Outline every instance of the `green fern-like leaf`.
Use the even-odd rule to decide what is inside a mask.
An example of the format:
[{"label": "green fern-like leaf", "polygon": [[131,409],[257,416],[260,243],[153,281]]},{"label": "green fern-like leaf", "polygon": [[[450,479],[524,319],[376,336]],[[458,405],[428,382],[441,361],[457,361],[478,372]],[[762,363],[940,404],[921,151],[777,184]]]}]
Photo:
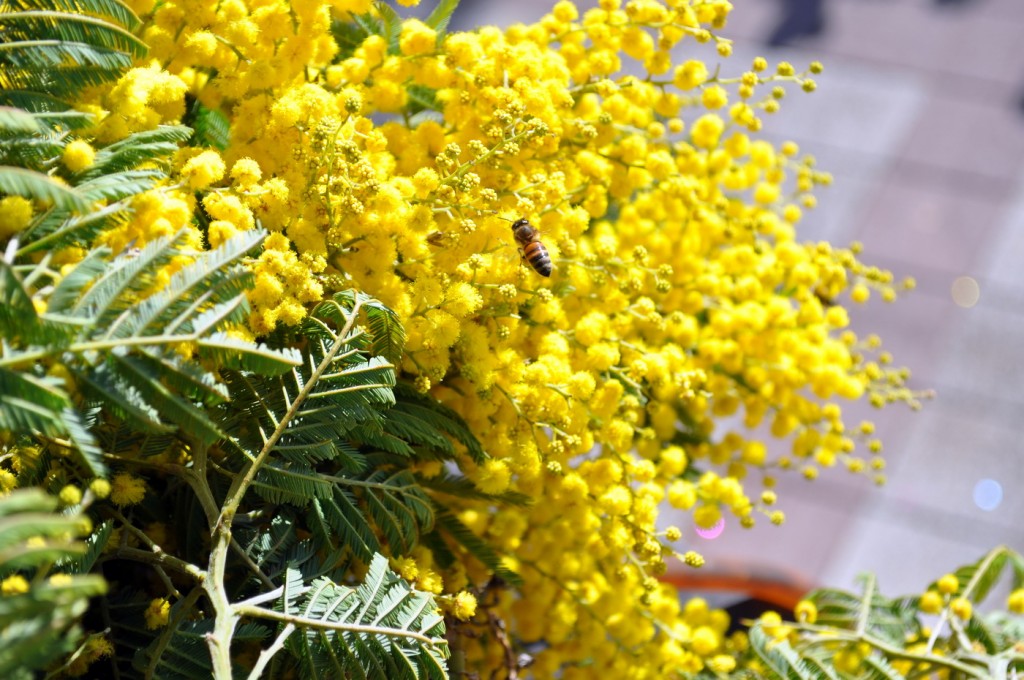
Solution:
[{"label": "green fern-like leaf", "polygon": [[78,518],[55,513],[56,500],[35,489],[16,490],[0,500],[0,580],[20,571],[26,576],[26,592],[5,594],[0,600],[0,672],[9,678],[20,672],[24,678],[27,670],[40,670],[73,649],[82,632],[76,622],[85,612],[89,599],[106,593],[106,584],[100,576],[70,576],[56,581],[32,576],[38,568],[46,568],[55,562],[77,558],[85,552],[85,545],[69,538],[79,533],[83,525]]},{"label": "green fern-like leaf", "polygon": [[980,644],[988,654],[993,655],[1002,651],[1008,647],[1011,643],[996,629],[989,626],[985,620],[977,616],[972,616],[964,625],[964,630],[971,641],[976,644]]},{"label": "green fern-like leaf", "polygon": [[400,404],[388,411],[386,425],[387,432],[412,444],[431,450],[439,458],[446,459],[454,457],[455,450],[450,440],[436,427],[431,427],[428,422],[431,418],[432,413],[416,406]]},{"label": "green fern-like leaf", "polygon": [[75,212],[82,213],[87,211],[90,206],[88,200],[71,189],[59,183],[42,173],[18,167],[2,166],[0,170],[0,193],[21,196],[31,199],[51,203],[57,208],[71,213]]},{"label": "green fern-like leaf", "polygon": [[106,201],[110,202],[119,201],[144,192],[152,188],[165,176],[163,172],[155,169],[145,169],[127,171],[98,176],[87,181],[82,182],[75,187],[75,191],[89,201]]},{"label": "green fern-like leaf", "polygon": [[130,30],[135,30],[141,22],[131,9],[120,0],[6,0],[5,4],[13,10],[44,10],[69,13],[84,14],[108,20]]},{"label": "green fern-like leaf", "polygon": [[[390,431],[390,422],[393,416],[400,413],[404,418],[405,427],[414,427],[411,421],[417,421],[415,426],[419,431],[428,430],[443,433],[464,446],[466,451],[475,462],[482,463],[487,457],[477,438],[458,413],[444,405],[431,396],[418,393],[406,383],[400,383],[395,387],[396,405],[389,413],[385,426]],[[452,454],[451,446],[441,445],[438,452],[449,458]]]},{"label": "green fern-like leaf", "polygon": [[53,209],[43,214],[18,235],[20,240],[17,254],[18,258],[23,258],[30,253],[51,251],[64,247],[79,244],[90,244],[101,231],[119,224],[126,216],[129,207],[127,201],[119,201],[78,215],[60,208]]},{"label": "green fern-like leaf", "polygon": [[429,595],[415,591],[388,568],[386,558],[378,555],[373,558],[363,584],[355,589],[323,579],[316,580],[297,602],[282,602],[282,608],[295,615],[300,631],[288,638],[287,647],[299,660],[305,677],[358,677],[383,680],[442,680],[447,677],[446,660],[448,656],[443,619],[436,612],[436,605]]},{"label": "green fern-like leaf", "polygon": [[193,105],[189,116],[184,121],[194,130],[191,145],[198,147],[211,147],[221,150],[226,149],[230,140],[230,122],[226,115],[217,110],[208,108],[196,101]]},{"label": "green fern-like leaf", "polygon": [[[206,409],[226,399],[229,393],[210,369],[180,356],[178,346],[192,344],[198,357],[273,374],[299,362],[295,351],[270,349],[221,335],[221,326],[242,320],[246,311],[244,293],[249,274],[237,262],[263,238],[262,232],[245,232],[212,251],[194,255],[192,263],[180,269],[163,289],[146,297],[158,270],[177,255],[181,235],[152,242],[135,257],[118,257],[103,267],[104,253],[90,254],[53,289],[46,313],[38,314],[17,270],[0,261],[0,333],[8,345],[0,365],[0,426],[19,433],[53,436],[70,435],[95,473],[102,471],[99,451],[80,417],[70,407],[70,400],[61,381],[32,374],[31,369],[44,359],[61,360],[84,395],[142,433],[168,433],[176,429],[209,444],[226,437]],[[33,267],[27,267],[27,276],[35,276]]]},{"label": "green fern-like leaf", "polygon": [[354,495],[346,489],[335,487],[333,496],[328,499],[315,499],[307,516],[307,520],[319,542],[340,550],[349,550],[359,560],[367,560],[382,547],[366,515],[360,508]]},{"label": "green fern-like leaf", "polygon": [[154,129],[133,134],[126,138],[98,150],[92,166],[75,177],[77,182],[112,175],[136,168],[142,164],[161,160],[173,154],[181,144],[188,141],[192,134],[192,130],[184,126],[172,126],[162,125]]},{"label": "green fern-like leaf", "polygon": [[0,429],[12,432],[25,432],[38,431],[51,436],[58,436],[64,434],[66,430],[61,419],[61,412],[71,404],[68,396],[61,388],[60,382],[51,378],[40,378],[24,372],[15,372],[0,368]]},{"label": "green fern-like leaf", "polygon": [[362,479],[347,479],[318,473],[305,466],[272,462],[258,473],[254,486],[258,494],[274,503],[288,503],[300,507],[309,506],[307,521],[321,540],[339,549],[349,547],[357,558],[366,559],[381,548],[373,527],[379,530],[392,550],[400,554],[407,553],[418,543],[419,536],[430,531],[434,522],[434,506],[410,472],[377,470]]},{"label": "green fern-like leaf", "polygon": [[374,523],[383,533],[391,549],[401,554],[407,553],[416,545],[420,534],[429,532],[433,526],[435,514],[433,505],[411,473],[407,471],[390,472],[386,470],[377,470],[359,483],[358,487]]},{"label": "green fern-like leaf", "polygon": [[288,503],[301,507],[306,506],[315,498],[321,499],[331,497],[333,489],[331,484],[310,467],[300,464],[288,464],[271,461],[260,470],[253,485],[254,490],[264,498],[274,504]]},{"label": "green fern-like leaf", "polygon": [[30,90],[57,94],[75,92],[74,87],[95,86],[112,80],[131,66],[132,56],[126,52],[105,47],[54,39],[42,40],[24,40],[0,44],[0,63],[5,69],[3,83],[7,88]]},{"label": "green fern-like leaf", "polygon": [[380,18],[381,31],[380,35],[385,38],[388,45],[389,53],[398,54],[398,41],[401,28],[402,20],[393,7],[387,3],[379,0],[374,3],[374,8]]},{"label": "green fern-like leaf", "polygon": [[23,134],[30,135],[37,134],[41,134],[44,130],[37,118],[30,113],[17,108],[0,106],[0,130],[4,135]]},{"label": "green fern-like leaf", "polygon": [[[64,145],[59,135],[44,129],[37,133],[22,133],[4,132],[0,133],[1,142],[0,147],[0,166],[16,167],[45,174],[53,159],[58,157],[62,151]],[[46,125],[41,118],[33,115],[32,119],[42,128]]]},{"label": "green fern-like leaf", "polygon": [[312,316],[340,323],[345,315],[344,310],[353,309],[357,303],[366,316],[370,335],[370,343],[367,348],[371,355],[382,357],[397,365],[401,360],[405,342],[404,328],[395,312],[374,298],[363,293],[349,290],[337,293],[332,300],[319,304]]},{"label": "green fern-like leaf", "polygon": [[440,40],[447,29],[453,15],[459,4],[459,0],[441,0],[426,18],[425,23],[436,31]]},{"label": "green fern-like leaf", "polygon": [[866,657],[861,663],[859,680],[904,680],[904,676],[898,671],[883,657],[877,654],[873,654]]},{"label": "green fern-like leaf", "polygon": [[786,640],[776,640],[765,634],[760,623],[756,623],[749,631],[750,646],[763,665],[767,677],[777,680],[838,680],[837,673],[823,665],[810,662],[799,655]]},{"label": "green fern-like leaf", "polygon": [[[960,585],[958,593],[976,602],[983,601],[1000,578],[1004,570],[1010,563],[1011,551],[1004,546],[999,546],[990,551],[975,563],[960,567],[955,573]],[[932,583],[929,588],[937,588],[937,583]]]},{"label": "green fern-like leaf", "polygon": [[7,40],[12,43],[24,40],[46,40],[50,39],[65,43],[88,45],[125,52],[136,58],[144,56],[147,51],[145,44],[124,27],[102,18],[71,12],[31,9],[23,11],[0,13],[0,29],[4,30]]},{"label": "green fern-like leaf", "polygon": [[429,537],[428,543],[436,549],[440,548],[452,555],[446,546],[444,539],[446,537],[462,547],[488,568],[492,572],[510,584],[517,585],[522,583],[521,577],[504,566],[503,561],[491,545],[475,534],[449,510],[436,506],[435,513],[437,529]]},{"label": "green fern-like leaf", "polygon": [[331,31],[334,39],[340,50],[335,59],[339,61],[350,57],[368,36],[376,33],[368,30],[363,23],[356,21],[345,21],[335,20],[332,24]]},{"label": "green fern-like leaf", "polygon": [[300,540],[296,537],[295,528],[297,521],[296,513],[291,512],[286,508],[281,508],[271,521],[269,528],[250,531],[243,529],[239,530],[239,541],[245,548],[246,553],[264,574],[275,584],[288,579],[287,572],[296,571],[300,576],[298,580],[307,582],[319,577],[335,573],[341,563],[337,558],[338,554],[334,553],[330,561],[325,560],[323,548],[331,543],[318,540],[306,539]]},{"label": "green fern-like leaf", "polygon": [[109,520],[99,525],[88,537],[85,541],[86,548],[82,554],[70,560],[64,568],[70,573],[85,574],[92,570],[102,551],[105,547],[114,527],[113,522]]},{"label": "green fern-like leaf", "polygon": [[[261,482],[270,485],[274,476],[283,483],[291,478],[298,484],[290,489],[282,487],[279,492],[294,497],[302,493],[303,475],[294,476],[298,470],[323,461],[338,458],[349,461],[357,455],[347,439],[361,424],[381,422],[381,409],[393,405],[394,369],[385,359],[366,355],[363,333],[354,327],[353,306],[347,315],[340,303],[318,306],[310,320],[301,326],[295,336],[283,336],[282,344],[295,343],[300,336],[305,346],[301,365],[278,377],[230,370],[224,374],[234,404],[243,408],[225,408],[223,418],[225,430],[240,432],[238,441],[253,454],[264,448],[264,434],[283,427],[272,451],[275,458],[299,467],[278,466],[275,471],[262,473]],[[363,466],[353,460],[348,469],[358,469]],[[263,493],[270,492],[266,485],[257,487]]]},{"label": "green fern-like leaf", "polygon": [[407,86],[407,93],[408,109],[411,114],[410,127],[415,127],[428,120],[439,122],[443,121],[443,116],[440,112],[440,107],[437,101],[437,90],[422,85],[415,84]]},{"label": "green fern-like leaf", "polygon": [[818,622],[823,625],[854,631],[863,625],[863,632],[868,632],[895,644],[900,644],[907,635],[917,631],[919,627],[915,608],[905,600],[891,600],[882,596],[873,587],[869,587],[861,597],[835,589],[822,589],[814,591],[808,596],[818,607]]},{"label": "green fern-like leaf", "polygon": [[521,493],[508,491],[500,494],[489,494],[482,491],[471,481],[467,478],[450,474],[443,470],[437,474],[429,477],[418,477],[418,483],[429,490],[457,498],[484,500],[507,505],[524,505],[530,502],[529,496]]},{"label": "green fern-like leaf", "polygon": [[[19,109],[30,114],[47,132],[72,131],[91,124],[94,116],[85,112],[69,110],[66,102],[45,93],[23,90],[0,90],[0,106]],[[0,149],[0,159],[6,159],[10,149],[4,150]],[[14,161],[2,160],[3,165],[20,166]]]},{"label": "green fern-like leaf", "polygon": [[[162,680],[207,680],[214,676],[207,637],[213,631],[213,621],[209,619],[197,621],[184,620],[178,613],[180,602],[172,606],[169,616],[172,621],[181,621],[171,629],[166,630],[147,647],[139,650],[132,661],[132,667],[144,677],[158,677]],[[240,643],[258,643],[269,637],[270,631],[266,626],[256,623],[243,623],[234,631],[233,640]],[[242,675],[240,668],[237,674]]]}]

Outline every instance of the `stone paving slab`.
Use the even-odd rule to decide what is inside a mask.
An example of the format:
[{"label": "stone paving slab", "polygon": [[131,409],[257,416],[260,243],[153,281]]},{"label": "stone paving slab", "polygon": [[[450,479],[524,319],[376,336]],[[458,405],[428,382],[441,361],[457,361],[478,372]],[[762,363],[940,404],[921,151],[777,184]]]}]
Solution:
[{"label": "stone paving slab", "polygon": [[978,11],[986,17],[994,20],[1015,23],[1020,26],[1024,26],[1024,4],[1017,0],[987,0],[977,3]]},{"label": "stone paving slab", "polygon": [[854,236],[864,242],[866,256],[881,255],[894,262],[902,273],[915,275],[917,269],[936,269],[959,276],[971,271],[982,250],[983,241],[995,231],[1000,205],[987,198],[980,198],[952,191],[943,191],[941,187],[908,182],[905,174],[887,173],[880,181],[863,220]]},{"label": "stone paving slab", "polygon": [[[991,189],[1008,192],[1012,182],[1024,166],[1024,119],[1020,112],[973,101],[962,101],[944,92],[933,94],[912,127],[899,153],[904,161],[948,170],[954,173],[975,174],[986,183],[994,185]],[[970,183],[967,188],[974,189],[976,184]],[[984,186],[975,190],[984,191]]]},{"label": "stone paving slab", "polygon": [[[1020,428],[1019,417],[1024,411],[1024,315],[1007,314],[980,307],[964,311],[965,323],[956,325],[949,339],[949,348],[937,378],[943,384],[957,387],[967,393],[982,395],[984,399],[1005,401],[1018,410],[1015,414],[1007,413],[1005,418],[1006,426]],[[1024,454],[1016,461],[1024,471]]]},{"label": "stone paving slab", "polygon": [[[1024,277],[1021,272],[1024,267],[1024,172],[1017,177],[1017,186],[1011,198],[1003,205],[993,238],[984,247],[979,267],[985,274],[987,284],[991,284],[996,301],[1004,309],[1015,310],[1019,313],[1024,312],[1021,293],[1024,293]],[[986,291],[987,286],[983,284],[983,296],[989,297]]]},{"label": "stone paving slab", "polygon": [[[968,393],[946,393],[928,410],[918,415],[919,424],[905,449],[893,464],[891,482],[880,491],[885,498],[898,500],[903,507],[903,514],[893,520],[924,524],[930,535],[955,540],[967,540],[964,532],[967,527],[989,534],[988,542],[1022,536],[1018,521],[1024,514],[1024,494],[1015,492],[1024,486],[1024,442],[1014,421],[996,419],[979,413]],[[996,513],[978,509],[972,498],[975,484],[985,478],[998,480],[1005,493]],[[912,506],[948,521],[937,523],[905,513]]]}]

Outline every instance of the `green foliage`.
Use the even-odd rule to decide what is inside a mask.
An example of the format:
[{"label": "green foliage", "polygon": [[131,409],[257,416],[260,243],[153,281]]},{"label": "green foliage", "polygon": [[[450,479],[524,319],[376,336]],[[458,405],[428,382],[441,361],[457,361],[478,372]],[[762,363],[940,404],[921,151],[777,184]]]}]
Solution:
[{"label": "green foliage", "polygon": [[[301,601],[306,617],[330,625],[299,646],[299,662],[315,668],[346,645],[353,650],[341,662],[346,668],[363,663],[369,677],[399,677],[409,668],[442,678],[444,666],[438,640],[420,639],[439,630],[431,598],[411,591],[392,574],[354,595],[344,589],[349,557],[375,565],[373,575],[380,577],[380,550],[405,555],[427,534],[432,542],[465,544],[486,563],[497,565],[500,559],[450,517],[435,527],[438,507],[408,464],[416,458],[451,459],[462,451],[482,460],[482,449],[455,413],[404,386],[396,400],[394,366],[374,352],[400,353],[405,334],[391,311],[374,300],[346,292],[321,305],[302,326],[270,338],[271,347],[235,340],[218,329],[244,319],[248,273],[237,262],[263,238],[261,232],[245,232],[213,251],[195,254],[159,290],[152,287],[162,267],[182,255],[180,234],[113,258],[103,249],[94,250],[59,278],[45,264],[0,265],[4,295],[0,323],[6,347],[0,362],[0,426],[42,444],[62,435],[77,444],[90,474],[104,474],[107,462],[127,453],[149,450],[158,455],[181,444],[217,452],[218,468],[240,479],[251,471],[250,486],[225,491],[216,480],[182,470],[186,485],[150,476],[148,483],[166,491],[147,505],[146,516],[171,523],[193,497],[208,510],[222,498],[273,518],[269,524],[240,526],[236,544],[248,557],[215,586],[237,596],[236,615],[253,615],[246,607],[297,572],[307,587],[317,578],[330,599],[357,597],[367,606],[340,619],[316,597]],[[117,665],[124,678],[160,668],[161,677],[207,677],[218,674],[217,657],[199,653],[216,619],[199,611],[196,597],[180,595],[163,630],[151,630],[144,618],[149,599],[127,593],[128,599],[111,599],[108,606],[123,610],[111,632]],[[83,573],[99,564],[116,573],[132,562],[150,563],[146,552],[125,545],[98,561],[115,523],[102,523],[78,560],[66,560],[69,571]],[[185,549],[164,566],[194,577],[212,568],[202,549],[178,538]],[[398,638],[339,634],[337,625],[395,627]],[[479,495],[468,483],[447,473],[443,491],[450,496]],[[257,644],[260,636],[233,627],[226,644]],[[311,532],[312,539],[294,540],[296,528]],[[213,513],[206,513],[214,536],[218,530]],[[297,628],[321,630],[308,621]],[[128,530],[133,521],[116,515]],[[400,446],[378,447],[385,440]]]},{"label": "green foliage", "polygon": [[[61,662],[125,678],[223,678],[247,672],[237,661],[239,649],[257,650],[255,676],[297,666],[311,674],[374,678],[446,678],[444,624],[433,596],[416,591],[388,569],[384,554],[405,555],[425,540],[451,564],[462,550],[497,570],[502,559],[437,499],[488,498],[450,467],[426,479],[415,470],[419,461],[486,460],[482,446],[456,412],[396,381],[395,365],[402,359],[406,333],[394,312],[373,298],[349,290],[318,306],[304,323],[253,343],[228,332],[247,319],[251,273],[244,263],[266,235],[258,229],[242,233],[213,250],[194,252],[184,231],[117,253],[94,245],[97,236],[127,220],[135,197],[167,180],[168,159],[184,144],[226,147],[229,132],[225,116],[195,103],[184,126],[160,126],[97,149],[92,166],[73,173],[61,161],[67,146],[91,119],[64,102],[83,86],[115,80],[145,49],[132,32],[139,20],[118,0],[12,0],[0,18],[6,41],[0,48],[0,195],[21,195],[35,203],[34,220],[4,245],[0,270],[0,471],[22,486],[37,485],[53,490],[126,471],[147,490],[141,504],[125,506],[87,494],[82,506],[98,527],[84,542],[71,542],[80,518],[52,514],[54,500],[36,490],[0,499],[0,579],[21,569],[32,581],[28,593],[0,598],[0,668],[15,674]],[[399,21],[393,9],[366,20],[362,29],[383,32],[396,50]],[[76,623],[90,599],[106,630],[87,636]],[[55,256],[65,247],[83,248],[85,254],[72,266],[58,266]],[[454,5],[446,1],[431,17],[441,31]],[[26,539],[46,536],[46,545],[26,549]],[[95,650],[108,644],[114,651],[109,661]],[[68,576],[46,581],[49,568]]]},{"label": "green foliage", "polygon": [[[171,621],[180,622],[165,629],[164,633],[147,646],[135,653],[131,660],[131,669],[123,673],[124,677],[158,677],[162,680],[187,680],[213,677],[213,671],[206,638],[213,629],[213,621],[208,619],[197,621],[180,620],[190,607],[182,606],[184,602],[171,607]],[[271,630],[263,624],[247,623],[239,626],[233,637],[236,642],[243,644],[258,644],[270,637]],[[241,669],[236,667],[235,674],[244,677]]]},{"label": "green foliage", "polygon": [[85,612],[90,598],[102,595],[107,589],[104,579],[95,575],[68,575],[52,566],[60,561],[81,560],[87,553],[86,546],[70,537],[81,534],[86,524],[81,516],[56,513],[57,500],[35,489],[25,489],[0,498],[0,583],[12,578],[24,578],[25,592],[14,591],[0,595],[0,673],[9,678],[30,678],[31,671],[42,669],[75,649],[83,634],[78,621]]},{"label": "green foliage", "polygon": [[56,209],[68,212],[85,212],[89,207],[87,200],[76,192],[66,187],[42,173],[18,167],[0,167],[0,192],[10,195],[18,195],[41,201],[51,202]]},{"label": "green foliage", "polygon": [[[954,573],[958,580],[960,587],[957,594],[979,601],[984,600],[1007,568],[1012,564],[1016,587],[1019,587],[1022,571],[1022,557],[1005,547],[1001,547],[992,551],[974,563],[960,567]],[[930,587],[937,587],[934,582]]]},{"label": "green foliage", "polygon": [[505,567],[500,556],[487,542],[476,535],[449,511],[436,508],[438,530],[427,537],[427,542],[436,555],[439,562],[446,567],[455,563],[457,557],[448,547],[448,543],[440,537],[446,536],[463,548],[467,553],[477,559],[499,578],[512,585],[519,585],[522,581],[519,575]]},{"label": "green foliage", "polygon": [[379,0],[374,3],[374,8],[379,18],[375,19],[366,16],[361,20],[374,26],[374,32],[384,37],[387,43],[389,54],[399,54],[399,41],[402,19],[392,6],[385,2]]},{"label": "green foliage", "polygon": [[228,147],[230,132],[230,125],[226,116],[218,110],[208,108],[197,101],[194,101],[185,122],[193,129],[193,135],[189,144],[196,147],[212,147],[222,151]]},{"label": "green foliage", "polygon": [[[817,609],[817,619],[812,623],[787,623],[782,626],[769,625],[762,619],[750,627],[748,667],[738,676],[766,677],[778,680],[819,679],[893,680],[932,676],[940,670],[952,678],[1000,678],[1024,671],[1024,654],[1018,645],[1024,637],[1024,617],[998,612],[982,617],[976,608],[1009,571],[1015,588],[1022,556],[1002,545],[975,562],[957,570],[960,592],[946,597],[946,606],[936,619],[923,617],[918,610],[918,596],[890,599],[879,594],[873,576],[862,577],[863,590],[859,595],[834,589],[818,589],[807,596]],[[957,597],[967,598],[975,605],[972,615],[964,621],[954,614],[950,603]]]},{"label": "green foliage", "polygon": [[863,576],[864,593],[860,596],[835,589],[818,589],[808,597],[818,606],[818,620],[820,624],[874,635],[892,644],[901,644],[908,633],[918,634],[919,630],[916,626],[916,608],[913,602],[906,599],[888,599],[879,594],[873,576]]},{"label": "green foliage", "polygon": [[0,106],[7,106],[0,118],[0,194],[24,196],[43,208],[29,227],[17,235],[17,259],[30,253],[89,243],[100,231],[123,221],[132,197],[155,186],[166,175],[158,168],[192,132],[185,127],[165,126],[139,134],[98,150],[95,165],[75,175],[63,167],[60,160],[66,145],[75,139],[67,132],[91,123],[91,116],[71,109],[67,101],[84,87],[115,81],[147,48],[131,33],[139,24],[138,18],[120,0],[11,0],[0,15],[0,29],[5,39],[0,48]]},{"label": "green foliage", "polygon": [[424,23],[437,31],[439,40],[443,37],[454,13],[458,6],[460,0],[440,0],[428,16]]},{"label": "green foliage", "polygon": [[92,166],[76,175],[75,179],[81,182],[105,177],[112,182],[119,182],[123,180],[123,173],[143,165],[162,161],[177,151],[181,143],[188,141],[193,132],[189,127],[160,125],[154,129],[136,133],[98,150]]},{"label": "green foliage", "polygon": [[[250,459],[268,445],[265,433],[277,430],[281,433],[269,447],[270,458],[255,476],[252,490],[274,505],[286,503],[304,510],[304,524],[322,544],[337,554],[349,552],[364,563],[387,547],[402,555],[417,545],[420,536],[434,530],[435,508],[421,482],[405,468],[411,457],[446,460],[456,457],[455,440],[475,459],[483,460],[482,448],[455,412],[405,386],[396,385],[394,367],[379,354],[400,355],[405,334],[393,313],[377,301],[345,292],[318,306],[309,319],[296,330],[276,337],[276,342],[299,344],[303,354],[301,364],[279,377],[230,371],[225,373],[231,400],[225,405],[223,430],[240,433],[237,440],[243,449],[241,460]],[[448,489],[456,495],[472,495],[469,485]],[[365,313],[366,329],[356,327],[357,309]]]},{"label": "green foliage", "polygon": [[756,624],[750,628],[749,639],[751,650],[765,668],[765,677],[781,680],[837,680],[836,672],[828,668],[815,656],[802,656],[796,652],[786,639],[776,640],[767,635],[760,624]]},{"label": "green foliage", "polygon": [[[152,188],[167,175],[159,168],[166,165],[166,160],[192,132],[183,126],[160,126],[155,129],[134,134],[123,140],[97,150],[93,166],[77,174],[65,173],[65,180],[71,187],[63,186],[39,172],[21,169],[0,168],[0,190],[54,203],[19,235],[19,256],[44,250],[52,250],[71,245],[90,242],[100,231],[118,224],[130,209],[130,200],[136,195]],[[38,148],[37,141],[42,138],[38,136],[12,139],[12,149]],[[56,157],[34,161],[24,152],[19,160],[42,169],[57,164]],[[62,139],[48,152],[54,156],[61,154],[67,139]],[[91,208],[96,201],[106,202],[103,207]],[[56,196],[44,192],[57,191]]]},{"label": "green foliage", "polygon": [[414,591],[387,567],[387,560],[376,554],[362,584],[357,589],[337,584],[327,579],[317,579],[307,588],[290,590],[299,597],[283,602],[283,610],[309,623],[302,634],[289,636],[288,647],[301,660],[302,677],[336,677],[387,678],[394,680],[442,679],[447,677],[444,660],[448,657],[447,642],[444,638],[444,623],[431,597]]},{"label": "green foliage", "polygon": [[20,10],[27,11],[32,10],[64,12],[101,18],[115,23],[130,31],[137,29],[140,23],[138,18],[121,0],[6,0],[5,4],[13,10]]},{"label": "green foliage", "polygon": [[397,403],[388,413],[389,429],[396,431],[400,426],[411,440],[421,445],[420,455],[429,455],[441,459],[450,458],[456,453],[455,448],[448,439],[436,435],[442,432],[462,446],[466,454],[476,462],[482,462],[487,457],[479,442],[459,415],[436,400],[416,391],[407,384],[399,383],[395,388]]},{"label": "green foliage", "polygon": [[[158,291],[149,295],[160,270],[180,255],[183,234],[156,240],[136,254],[124,254],[109,261],[106,249],[95,250],[61,278],[47,268],[45,259],[38,265],[13,266],[0,261],[0,302],[0,335],[6,343],[0,362],[0,428],[26,434],[35,433],[51,438],[70,435],[93,474],[102,474],[105,467],[93,436],[85,429],[83,410],[73,402],[72,389],[86,397],[88,407],[98,407],[140,432],[165,433],[180,429],[189,439],[211,443],[225,436],[202,406],[227,399],[227,391],[214,373],[179,352],[183,343],[192,345],[197,359],[214,365],[241,366],[267,373],[281,372],[298,361],[294,351],[274,350],[232,338],[223,331],[225,326],[243,321],[248,309],[244,294],[250,275],[237,261],[260,242],[265,234],[253,230],[239,235],[215,250],[197,254]],[[72,380],[72,384],[51,375],[57,366]],[[35,292],[40,283],[51,279],[54,284]],[[36,311],[36,301],[45,305],[45,312]]]},{"label": "green foliage", "polygon": [[[240,529],[238,539],[252,566],[230,571],[248,575],[218,585],[252,599],[294,573],[323,587],[320,598],[359,598],[367,606],[340,619],[317,598],[302,600],[303,615],[323,623],[395,627],[399,638],[338,633],[337,626],[306,637],[297,660],[316,668],[343,648],[350,649],[340,662],[345,668],[364,663],[369,677],[400,677],[410,668],[442,678],[444,665],[438,641],[424,642],[415,636],[435,635],[439,621],[430,598],[381,575],[379,551],[407,554],[425,535],[441,549],[451,540],[496,569],[501,559],[449,514],[435,527],[439,509],[418,477],[404,467],[415,458],[452,459],[462,452],[482,461],[483,450],[456,413],[405,386],[396,389],[394,366],[376,352],[399,355],[405,336],[393,313],[377,301],[346,292],[321,305],[302,326],[271,338],[272,348],[231,338],[219,328],[244,319],[248,272],[237,263],[264,235],[247,231],[213,251],[195,254],[157,291],[152,287],[162,266],[183,255],[180,235],[156,241],[137,251],[113,257],[104,249],[94,250],[60,278],[47,269],[47,257],[37,264],[0,264],[3,297],[0,318],[5,350],[0,360],[0,427],[44,443],[62,435],[77,444],[90,475],[105,473],[104,452],[151,450],[159,454],[177,441],[224,452],[220,462],[236,476],[253,467],[251,508],[273,508],[269,525]],[[212,619],[197,616],[195,599],[178,599],[169,624],[158,635],[144,624],[145,597],[134,596],[111,607],[128,607],[112,631],[119,671],[127,678],[141,669],[163,668],[161,677],[209,677],[216,658],[199,654]],[[188,484],[168,487],[168,506],[150,505],[147,514],[172,522],[185,497],[197,493],[207,508],[225,491],[191,475]],[[347,555],[374,566],[375,588],[350,592],[338,584],[347,572]],[[102,523],[79,559],[66,562],[70,572],[83,573],[95,566],[114,524]],[[434,484],[449,496],[480,496],[470,484],[447,473]],[[107,570],[144,557],[145,553],[125,546],[102,562]],[[202,551],[180,556],[197,560],[194,572],[181,561],[177,569],[201,574]],[[254,644],[258,638],[230,634],[228,643]],[[312,540],[294,541],[296,528],[312,532]],[[146,650],[127,661],[126,648]]]},{"label": "green foliage", "polygon": [[119,0],[9,0],[5,13],[0,13],[0,31],[5,37],[0,49],[0,88],[7,90],[24,90],[47,94],[59,99],[66,99],[76,94],[82,87],[97,85],[116,79],[137,58],[145,54],[146,46],[130,32],[138,26],[138,18]]}]

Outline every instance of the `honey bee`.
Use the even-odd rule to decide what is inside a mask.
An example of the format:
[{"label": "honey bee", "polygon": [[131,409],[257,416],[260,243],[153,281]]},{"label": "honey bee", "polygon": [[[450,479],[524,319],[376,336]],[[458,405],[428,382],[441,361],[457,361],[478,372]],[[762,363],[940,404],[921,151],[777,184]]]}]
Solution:
[{"label": "honey bee", "polygon": [[514,237],[521,248],[523,255],[538,274],[545,277],[550,277],[553,267],[548,250],[541,242],[539,236],[539,231],[526,220],[521,218],[511,225]]}]

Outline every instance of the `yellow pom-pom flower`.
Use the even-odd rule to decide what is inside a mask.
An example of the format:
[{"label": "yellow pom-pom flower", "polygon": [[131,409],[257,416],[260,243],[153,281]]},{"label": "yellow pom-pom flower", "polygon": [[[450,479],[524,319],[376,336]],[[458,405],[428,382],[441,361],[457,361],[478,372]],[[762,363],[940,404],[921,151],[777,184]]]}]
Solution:
[{"label": "yellow pom-pom flower", "polygon": [[158,598],[152,600],[144,613],[146,627],[151,630],[157,629],[166,626],[169,620],[169,614],[171,606],[169,601],[163,598]]},{"label": "yellow pom-pom flower", "polygon": [[19,574],[13,574],[0,581],[0,596],[9,596],[23,594],[28,592],[30,586],[28,580],[23,576]]},{"label": "yellow pom-pom flower", "polygon": [[937,580],[937,588],[940,593],[950,595],[957,593],[959,589],[959,579],[953,574],[946,574]]},{"label": "yellow pom-pom flower", "polygon": [[204,189],[221,180],[224,176],[226,169],[225,163],[218,153],[214,151],[205,151],[187,160],[181,169],[180,175],[190,189],[195,190]]},{"label": "yellow pom-pom flower", "polygon": [[961,597],[956,597],[950,603],[950,611],[960,619],[965,621],[971,618],[973,609],[972,604],[967,598]]},{"label": "yellow pom-pom flower", "polygon": [[142,501],[145,495],[145,481],[128,473],[118,473],[111,481],[110,499],[115,505],[122,506],[135,505]]},{"label": "yellow pom-pom flower", "polygon": [[1009,611],[1018,614],[1024,614],[1024,588],[1016,588],[1009,596],[1007,602],[1007,607]]},{"label": "yellow pom-pom flower", "polygon": [[62,162],[67,168],[73,172],[79,172],[92,166],[95,160],[96,153],[92,146],[87,142],[83,140],[74,140],[65,146],[62,156]]},{"label": "yellow pom-pom flower", "polygon": [[20,196],[11,195],[0,199],[0,239],[4,239],[22,230],[31,222],[34,213],[32,202]]},{"label": "yellow pom-pom flower", "polygon": [[457,619],[461,621],[467,621],[475,615],[477,608],[477,598],[471,593],[463,590],[456,595],[452,604],[452,615]]},{"label": "yellow pom-pom flower", "polygon": [[58,497],[62,505],[67,506],[71,506],[76,505],[82,501],[82,492],[80,488],[74,485],[67,485],[60,490]]},{"label": "yellow pom-pom flower", "polygon": [[403,22],[399,40],[399,46],[402,53],[407,56],[414,56],[427,54],[434,51],[437,38],[436,31],[417,19],[409,19]]},{"label": "yellow pom-pom flower", "polygon": [[936,614],[943,609],[943,598],[939,593],[933,590],[927,590],[920,598],[918,606],[921,611],[927,614]]}]

